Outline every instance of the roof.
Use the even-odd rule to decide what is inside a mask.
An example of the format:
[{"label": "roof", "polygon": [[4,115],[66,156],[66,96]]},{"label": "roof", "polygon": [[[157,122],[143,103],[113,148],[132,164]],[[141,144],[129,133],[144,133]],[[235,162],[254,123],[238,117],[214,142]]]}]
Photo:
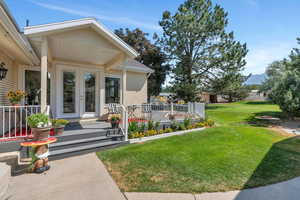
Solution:
[{"label": "roof", "polygon": [[19,28],[14,18],[11,14],[7,6],[3,0],[0,0],[0,21],[1,23],[13,39],[16,43],[21,49],[26,56],[31,62],[35,64],[39,63],[39,60],[32,48],[29,42],[25,36],[21,33]]},{"label": "roof", "polygon": [[126,68],[127,70],[132,71],[146,73],[153,73],[154,71],[154,70],[148,67],[140,62],[137,61],[133,59],[131,59],[127,60],[125,63],[124,62],[122,66]]},{"label": "roof", "polygon": [[70,30],[79,28],[84,27],[91,27],[110,41],[122,50],[129,56],[132,58],[138,57],[138,53],[130,46],[121,39],[115,34],[94,18],[82,18],[84,19],[73,20],[60,22],[56,23],[52,23],[40,25],[32,26],[25,27],[24,30],[25,35],[29,36],[33,36],[46,35],[52,33],[59,32],[65,30]]}]

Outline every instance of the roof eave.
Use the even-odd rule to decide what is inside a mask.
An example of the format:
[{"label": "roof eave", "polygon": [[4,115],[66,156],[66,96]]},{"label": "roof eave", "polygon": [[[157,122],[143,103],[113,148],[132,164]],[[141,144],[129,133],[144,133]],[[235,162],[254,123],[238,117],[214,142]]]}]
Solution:
[{"label": "roof eave", "polygon": [[125,42],[112,32],[103,25],[98,22],[95,18],[83,18],[83,19],[67,21],[55,23],[33,26],[25,27],[24,30],[24,34],[30,37],[31,36],[35,36],[44,35],[51,32],[59,31],[64,29],[80,27],[87,26],[91,26],[95,28],[102,33],[103,33],[107,36],[121,49],[131,58],[135,58],[139,55],[134,49],[127,44]]}]

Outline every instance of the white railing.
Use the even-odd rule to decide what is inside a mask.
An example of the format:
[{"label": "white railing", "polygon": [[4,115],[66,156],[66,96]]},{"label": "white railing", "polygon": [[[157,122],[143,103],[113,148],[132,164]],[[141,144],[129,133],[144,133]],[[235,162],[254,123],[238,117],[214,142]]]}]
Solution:
[{"label": "white railing", "polygon": [[108,117],[109,120],[112,115],[119,115],[121,119],[120,128],[122,132],[123,136],[124,134],[125,141],[128,141],[128,112],[125,106],[121,104],[112,104],[104,107],[107,111]]},{"label": "white railing", "polygon": [[39,113],[41,110],[40,106],[38,104],[37,106],[33,105],[34,106],[0,106],[0,139],[10,139],[22,137],[26,137],[32,134],[31,133],[27,121],[27,117],[33,114]]},{"label": "white railing", "polygon": [[205,104],[201,103],[176,104],[171,103],[169,104],[151,104],[131,105],[127,106],[128,115],[129,121],[140,121],[140,122],[152,120],[155,121],[167,121],[171,119],[171,118],[177,120],[182,120],[187,117],[192,118],[197,117],[201,118],[205,118]]}]

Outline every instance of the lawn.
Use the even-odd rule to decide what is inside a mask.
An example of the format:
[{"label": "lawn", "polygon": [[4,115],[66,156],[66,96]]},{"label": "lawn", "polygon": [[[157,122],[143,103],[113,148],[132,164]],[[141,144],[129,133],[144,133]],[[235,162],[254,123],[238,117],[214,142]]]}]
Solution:
[{"label": "lawn", "polygon": [[115,149],[97,153],[100,158],[105,164],[122,191],[149,192],[178,192],[195,193],[233,190],[254,187],[284,181],[300,175],[300,140],[296,137],[293,138],[281,135],[263,127],[257,127],[248,123],[255,117],[253,116],[266,114],[281,115],[277,106],[265,103],[257,102],[241,102],[229,104],[217,104],[208,106],[207,115],[216,122],[217,126],[200,132],[194,132],[179,136],[175,136],[142,144],[138,144],[130,145]]}]

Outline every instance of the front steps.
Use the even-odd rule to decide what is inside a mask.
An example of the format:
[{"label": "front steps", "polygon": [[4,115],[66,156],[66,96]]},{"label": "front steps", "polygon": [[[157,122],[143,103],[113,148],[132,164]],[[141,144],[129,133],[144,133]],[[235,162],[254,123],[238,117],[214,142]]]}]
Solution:
[{"label": "front steps", "polygon": [[105,130],[101,129],[100,130],[87,132],[88,131],[82,131],[82,133],[78,132],[72,134],[72,131],[67,131],[67,133],[61,136],[58,136],[58,141],[55,143],[49,145],[50,154],[49,159],[52,160],[61,159],[72,156],[103,150],[116,147],[127,144],[129,142],[124,142],[124,137],[120,129],[109,129]]}]

